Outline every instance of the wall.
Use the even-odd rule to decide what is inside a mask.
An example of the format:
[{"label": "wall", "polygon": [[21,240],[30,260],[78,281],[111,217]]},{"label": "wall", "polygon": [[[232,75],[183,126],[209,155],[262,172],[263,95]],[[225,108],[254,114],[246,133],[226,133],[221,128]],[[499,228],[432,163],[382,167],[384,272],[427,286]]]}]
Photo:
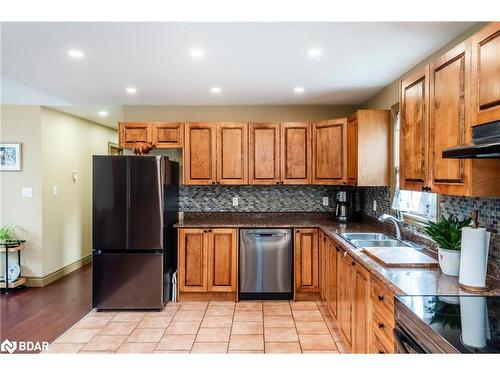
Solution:
[{"label": "wall", "polygon": [[[47,275],[83,258],[91,254],[91,168],[92,154],[108,154],[108,142],[118,143],[117,132],[113,129],[51,109],[43,107],[41,112],[42,156],[43,171],[42,184],[43,196],[43,276]],[[72,178],[74,170],[78,173],[78,178],[75,183]],[[54,185],[58,191],[57,195],[53,195]]]},{"label": "wall", "polygon": [[[42,276],[42,195],[41,178],[42,174],[41,149],[41,135],[40,120],[41,108],[37,106],[1,106],[0,129],[1,142],[21,142],[22,172],[0,172],[1,200],[1,214],[0,221],[1,225],[17,225],[26,232],[28,241],[22,254],[23,274],[27,276]],[[22,198],[22,187],[31,187],[34,195],[30,198]],[[4,268],[2,255],[0,262],[0,270]]]},{"label": "wall", "polygon": [[261,106],[124,106],[123,111],[124,121],[208,121],[212,122],[221,121],[233,121],[237,122],[256,121],[260,122],[271,121],[305,121],[329,119],[348,116],[355,112],[355,106],[309,105],[269,106],[263,105]]},{"label": "wall", "polygon": [[399,83],[402,78],[414,71],[427,64],[448,51],[452,48],[468,38],[487,24],[486,22],[479,22],[471,28],[423,60],[389,84],[378,93],[361,104],[359,108],[370,109],[390,109],[392,105],[399,102]]}]

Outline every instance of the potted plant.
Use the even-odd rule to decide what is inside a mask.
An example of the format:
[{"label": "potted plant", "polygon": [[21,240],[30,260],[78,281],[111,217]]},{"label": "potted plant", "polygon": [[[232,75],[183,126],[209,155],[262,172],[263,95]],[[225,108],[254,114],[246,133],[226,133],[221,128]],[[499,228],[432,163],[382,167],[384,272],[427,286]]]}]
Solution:
[{"label": "potted plant", "polygon": [[429,221],[425,228],[425,232],[438,244],[438,259],[441,270],[444,274],[452,276],[459,276],[461,240],[461,229],[464,227],[469,226],[471,222],[471,218],[460,220],[455,214],[450,214],[447,218],[442,215],[440,221],[435,222]]},{"label": "potted plant", "polygon": [[0,228],[0,241],[3,242],[12,242],[17,240],[18,238],[17,234],[13,226],[11,225],[2,225]]}]

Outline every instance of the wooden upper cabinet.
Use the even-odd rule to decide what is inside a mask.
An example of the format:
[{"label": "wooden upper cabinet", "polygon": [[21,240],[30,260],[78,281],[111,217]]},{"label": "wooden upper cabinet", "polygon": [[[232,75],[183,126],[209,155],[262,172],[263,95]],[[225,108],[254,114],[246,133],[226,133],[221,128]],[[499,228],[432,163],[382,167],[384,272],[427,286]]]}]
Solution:
[{"label": "wooden upper cabinet", "polygon": [[356,186],[358,183],[358,123],[357,114],[348,119],[347,126],[347,180],[348,184]]},{"label": "wooden upper cabinet", "polygon": [[429,185],[427,150],[429,111],[429,65],[415,72],[401,82],[400,115],[400,188],[406,190],[420,190]]},{"label": "wooden upper cabinet", "polygon": [[469,93],[467,89],[470,85],[470,51],[468,42],[463,42],[447,53],[438,58],[431,64],[430,77],[429,157],[431,187],[433,192],[444,194],[465,195],[470,172],[471,161],[464,159],[442,159],[442,153],[444,149],[466,143],[470,140]]},{"label": "wooden upper cabinet", "polygon": [[221,123],[217,125],[217,182],[221,184],[236,185],[248,184],[248,125],[245,123]]},{"label": "wooden upper cabinet", "polygon": [[151,122],[152,141],[157,148],[178,148],[183,147],[183,140],[184,136],[183,131],[183,123],[177,122]]},{"label": "wooden upper cabinet", "polygon": [[336,245],[333,241],[328,239],[327,241],[328,261],[328,282],[327,301],[327,305],[330,312],[336,320],[338,316],[338,312],[337,308],[338,304],[337,292],[338,284],[337,259],[337,255],[338,251]]},{"label": "wooden upper cabinet", "polygon": [[354,269],[354,283],[353,306],[353,313],[352,317],[354,330],[353,332],[352,353],[369,353],[370,349],[369,344],[371,332],[370,286],[370,273],[362,266],[356,262]]},{"label": "wooden upper cabinet", "polygon": [[205,235],[207,230],[190,228],[184,228],[179,230],[178,260],[179,288],[179,292],[203,292],[207,291],[207,239]]},{"label": "wooden upper cabinet", "polygon": [[280,138],[279,133],[280,128],[279,123],[249,123],[249,182],[251,185],[266,184],[276,184],[280,182],[279,161],[280,156],[279,145]]},{"label": "wooden upper cabinet", "polygon": [[347,184],[347,174],[347,138],[346,134],[347,120],[345,117],[340,119],[330,120],[318,122],[312,124],[313,157],[312,180],[313,184],[326,185]]},{"label": "wooden upper cabinet", "polygon": [[200,185],[215,184],[216,180],[216,128],[215,124],[207,123],[185,123],[185,143],[183,151],[183,176],[184,184],[191,185]]},{"label": "wooden upper cabinet", "polygon": [[353,322],[352,318],[353,306],[353,264],[354,262],[351,256],[343,251],[337,253],[338,291],[337,322],[340,330],[349,345],[352,345],[353,331]]},{"label": "wooden upper cabinet", "polygon": [[128,148],[135,147],[137,143],[146,143],[152,141],[151,132],[151,127],[150,123],[140,122],[120,122],[119,125],[119,139],[120,147]]},{"label": "wooden upper cabinet", "polygon": [[295,238],[294,243],[295,255],[295,291],[300,293],[315,292],[319,292],[319,260],[318,237],[318,229],[302,228],[295,230]]},{"label": "wooden upper cabinet", "polygon": [[236,280],[237,274],[237,229],[217,228],[215,229],[210,229],[208,233],[208,265],[207,269],[208,277],[208,292],[236,292],[237,288]]},{"label": "wooden upper cabinet", "polygon": [[294,123],[281,123],[281,127],[280,132],[281,136],[281,140],[280,144],[281,150],[280,154],[281,158],[281,182],[284,184],[311,184],[311,161],[312,157],[311,148],[312,144],[311,139],[311,128],[310,124],[293,122]]},{"label": "wooden upper cabinet", "polygon": [[472,60],[471,81],[472,124],[476,125],[500,120],[500,22],[493,22],[471,37],[471,56]]}]

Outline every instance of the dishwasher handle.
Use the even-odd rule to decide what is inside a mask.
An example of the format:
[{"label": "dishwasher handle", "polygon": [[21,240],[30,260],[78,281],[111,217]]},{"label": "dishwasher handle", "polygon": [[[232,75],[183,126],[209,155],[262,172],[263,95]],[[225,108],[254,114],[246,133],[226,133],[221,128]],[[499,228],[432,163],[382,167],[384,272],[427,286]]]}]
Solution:
[{"label": "dishwasher handle", "polygon": [[286,233],[247,233],[246,236],[257,237],[286,237]]}]

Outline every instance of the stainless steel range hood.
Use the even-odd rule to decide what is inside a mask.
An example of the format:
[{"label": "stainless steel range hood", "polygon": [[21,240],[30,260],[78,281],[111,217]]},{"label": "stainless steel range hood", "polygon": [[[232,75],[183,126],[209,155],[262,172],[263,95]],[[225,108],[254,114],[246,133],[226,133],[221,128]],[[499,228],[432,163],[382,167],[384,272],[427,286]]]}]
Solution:
[{"label": "stainless steel range hood", "polygon": [[458,146],[445,149],[442,153],[442,158],[473,158],[496,159],[500,159],[500,121],[474,126],[472,132],[472,144]]}]

